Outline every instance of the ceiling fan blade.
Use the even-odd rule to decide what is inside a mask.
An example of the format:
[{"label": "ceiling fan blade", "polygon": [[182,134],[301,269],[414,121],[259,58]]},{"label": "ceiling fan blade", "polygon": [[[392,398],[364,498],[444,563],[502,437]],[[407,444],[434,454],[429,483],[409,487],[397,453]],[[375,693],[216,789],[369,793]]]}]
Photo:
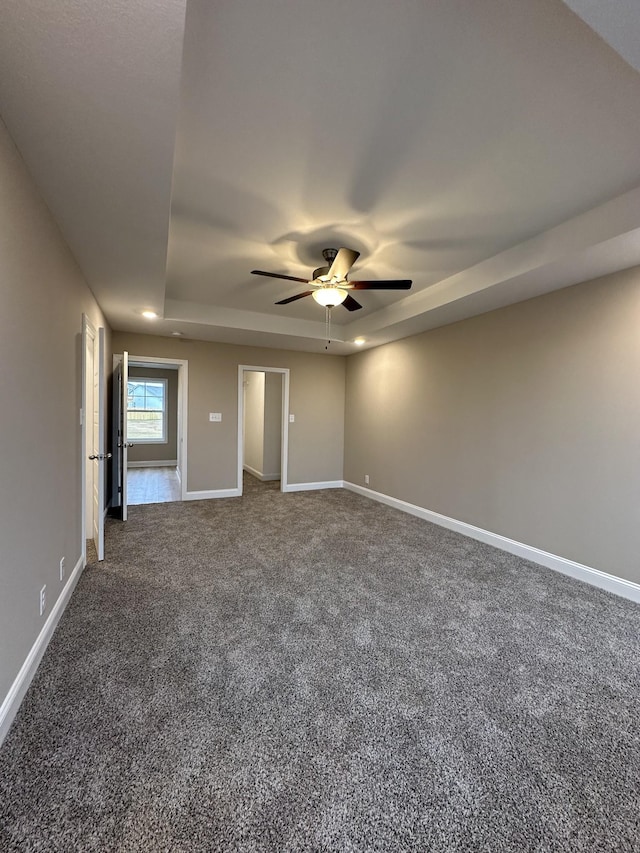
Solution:
[{"label": "ceiling fan blade", "polygon": [[359,303],[352,297],[348,294],[345,299],[341,304],[349,311],[354,311],[362,308],[363,306]]},{"label": "ceiling fan blade", "polygon": [[357,251],[346,248],[340,248],[327,274],[329,279],[334,279],[338,281],[344,281],[352,266],[360,255]]},{"label": "ceiling fan blade", "polygon": [[287,304],[310,295],[314,292],[312,291],[307,291],[295,295],[291,297],[281,300],[275,303],[277,305],[282,305]]},{"label": "ceiling fan blade", "polygon": [[412,284],[412,280],[382,280],[380,281],[348,281],[347,286],[352,289],[385,290],[407,290],[411,288]]},{"label": "ceiling fan blade", "polygon": [[308,279],[305,278],[295,277],[283,274],[279,274],[258,270],[252,270],[250,274],[254,274],[273,278],[286,280],[305,283],[308,283]]}]

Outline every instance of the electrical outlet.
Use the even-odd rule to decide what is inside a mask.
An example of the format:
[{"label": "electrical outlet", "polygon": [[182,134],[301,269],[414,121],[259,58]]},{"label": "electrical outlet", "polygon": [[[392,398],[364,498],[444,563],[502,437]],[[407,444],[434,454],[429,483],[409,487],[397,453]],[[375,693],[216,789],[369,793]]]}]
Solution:
[{"label": "electrical outlet", "polygon": [[369,476],[370,475],[366,474],[364,476],[364,481],[365,485],[369,485],[370,479],[369,481]]},{"label": "electrical outlet", "polygon": [[44,585],[40,591],[39,601],[40,609],[40,616],[42,616],[46,608],[46,585]]},{"label": "electrical outlet", "polygon": [[64,579],[65,575],[65,559],[63,556],[60,561],[60,579],[61,583]]}]

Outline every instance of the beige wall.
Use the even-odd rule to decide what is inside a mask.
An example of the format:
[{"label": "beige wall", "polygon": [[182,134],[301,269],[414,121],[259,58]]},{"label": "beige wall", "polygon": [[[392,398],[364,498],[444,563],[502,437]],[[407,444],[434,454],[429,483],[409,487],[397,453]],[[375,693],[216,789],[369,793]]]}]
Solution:
[{"label": "beige wall", "polygon": [[265,373],[264,429],[263,466],[262,474],[266,477],[274,478],[280,475],[281,467],[282,404],[282,375],[275,373]]},{"label": "beige wall", "polygon": [[178,403],[178,371],[174,369],[164,369],[146,366],[142,367],[130,366],[128,371],[130,377],[167,379],[167,444],[152,443],[148,444],[134,444],[128,451],[128,461],[129,465],[142,462],[177,460],[177,425]]},{"label": "beige wall", "polygon": [[264,437],[265,372],[245,371],[244,377],[244,464],[258,474],[263,474]]},{"label": "beige wall", "polygon": [[640,268],[567,289],[371,350],[348,358],[345,445],[345,479],[361,485],[369,473],[371,489],[633,581],[640,582],[640,526],[638,522],[640,480]]},{"label": "beige wall", "polygon": [[[129,351],[140,357],[149,356],[189,360],[187,487],[189,491],[214,490],[235,488],[237,477],[237,411],[238,365],[244,364],[256,367],[281,367],[290,369],[290,412],[296,416],[289,429],[289,484],[342,480],[345,377],[345,358],[337,356],[257,348],[125,333],[113,333],[113,352]],[[222,412],[222,423],[209,423],[208,412]]]},{"label": "beige wall", "polygon": [[[0,704],[7,694],[64,586],[59,579],[59,559],[65,557],[68,578],[81,556],[82,538],[81,429],[79,419],[82,398],[81,359],[82,312],[86,312],[95,327],[106,324],[80,271],[36,189],[5,128],[0,121],[0,351],[3,368],[0,374],[0,440],[3,448],[0,465]],[[39,589],[47,584],[47,607],[44,617],[39,617]]]}]

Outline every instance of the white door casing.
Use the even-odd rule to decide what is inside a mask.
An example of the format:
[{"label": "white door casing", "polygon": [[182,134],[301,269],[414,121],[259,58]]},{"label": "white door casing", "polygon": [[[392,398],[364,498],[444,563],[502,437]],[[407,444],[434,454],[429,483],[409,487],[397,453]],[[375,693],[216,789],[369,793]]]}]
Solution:
[{"label": "white door casing", "polygon": [[172,367],[177,367],[178,377],[177,445],[177,471],[181,485],[181,500],[185,500],[185,494],[187,490],[188,423],[188,360],[182,359],[172,359],[160,357],[144,356],[128,354],[128,366],[154,365]]},{"label": "white door casing", "polygon": [[237,445],[238,449],[237,464],[237,492],[242,495],[243,481],[244,441],[244,375],[245,371],[269,373],[277,373],[282,375],[282,418],[281,441],[281,468],[280,491],[288,491],[288,439],[289,417],[289,386],[290,372],[288,368],[280,368],[245,365],[238,365],[238,418]]}]

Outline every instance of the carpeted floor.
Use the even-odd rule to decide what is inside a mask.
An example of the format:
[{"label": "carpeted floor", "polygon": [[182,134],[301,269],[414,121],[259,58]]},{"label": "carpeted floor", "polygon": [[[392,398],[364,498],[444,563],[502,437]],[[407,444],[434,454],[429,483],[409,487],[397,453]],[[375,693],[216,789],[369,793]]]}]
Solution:
[{"label": "carpeted floor", "polygon": [[260,491],[260,492],[269,491],[279,491],[281,486],[280,480],[272,480],[262,481],[255,477],[247,471],[243,471],[243,495],[251,494]]},{"label": "carpeted floor", "polygon": [[265,488],[237,499],[132,507],[128,523],[108,522],[105,562],[86,569],[0,754],[0,850],[5,851],[427,851],[446,853],[461,851],[640,851],[640,612],[638,606],[342,490],[288,494]]}]

